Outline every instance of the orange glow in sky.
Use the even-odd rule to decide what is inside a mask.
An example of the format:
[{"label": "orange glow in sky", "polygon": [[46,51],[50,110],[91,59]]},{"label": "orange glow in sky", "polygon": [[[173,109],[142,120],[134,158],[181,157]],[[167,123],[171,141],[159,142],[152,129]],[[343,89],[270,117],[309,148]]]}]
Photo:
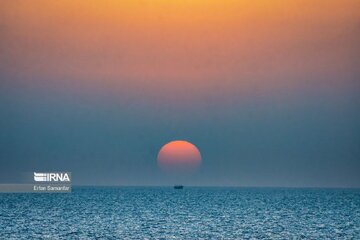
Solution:
[{"label": "orange glow in sky", "polygon": [[[191,99],[232,94],[250,94],[254,92],[283,91],[300,87],[319,87],[331,85],[337,86],[349,84],[342,77],[359,65],[357,46],[360,41],[359,31],[360,1],[354,0],[339,1],[325,0],[313,1],[307,0],[277,1],[194,0],[175,1],[161,0],[130,0],[54,1],[41,0],[37,1],[1,1],[0,6],[1,20],[0,70],[21,79],[32,78],[32,84],[68,85],[72,87],[102,89],[123,89],[145,96],[156,96],[164,100],[179,101],[184,98]],[[335,74],[339,75],[338,80],[328,80]]]}]

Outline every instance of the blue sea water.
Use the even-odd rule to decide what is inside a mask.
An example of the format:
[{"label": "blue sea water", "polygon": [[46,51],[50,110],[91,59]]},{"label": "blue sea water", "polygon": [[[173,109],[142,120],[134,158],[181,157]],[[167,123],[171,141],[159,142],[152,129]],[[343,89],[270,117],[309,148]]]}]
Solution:
[{"label": "blue sea water", "polygon": [[181,190],[176,190],[170,187],[77,187],[69,194],[0,194],[0,239],[137,239],[360,239],[360,190],[342,189],[291,189],[269,188],[206,188],[186,187]]}]

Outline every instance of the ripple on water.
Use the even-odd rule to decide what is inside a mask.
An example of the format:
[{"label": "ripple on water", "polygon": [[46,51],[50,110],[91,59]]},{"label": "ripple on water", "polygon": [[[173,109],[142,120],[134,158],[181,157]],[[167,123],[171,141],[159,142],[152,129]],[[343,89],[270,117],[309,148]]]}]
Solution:
[{"label": "ripple on water", "polygon": [[105,187],[101,188],[75,188],[71,194],[0,194],[0,239],[27,239],[31,238],[66,239],[88,238],[129,239],[241,239],[259,238],[276,239],[302,238],[309,239],[360,239],[360,190],[312,189],[208,188],[186,188],[182,190],[175,190],[171,188],[154,188],[128,187],[122,188]]}]

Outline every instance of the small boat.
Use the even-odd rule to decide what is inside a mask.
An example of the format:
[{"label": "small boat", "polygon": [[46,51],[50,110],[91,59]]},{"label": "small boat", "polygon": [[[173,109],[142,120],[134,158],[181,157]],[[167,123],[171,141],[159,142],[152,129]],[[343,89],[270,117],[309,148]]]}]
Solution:
[{"label": "small boat", "polygon": [[185,187],[182,185],[176,185],[175,184],[174,189],[183,189]]}]

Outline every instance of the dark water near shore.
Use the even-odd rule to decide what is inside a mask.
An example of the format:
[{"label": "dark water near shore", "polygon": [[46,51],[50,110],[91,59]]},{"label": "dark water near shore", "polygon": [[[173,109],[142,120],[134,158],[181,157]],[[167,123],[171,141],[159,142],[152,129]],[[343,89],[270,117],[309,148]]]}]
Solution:
[{"label": "dark water near shore", "polygon": [[74,188],[71,194],[0,194],[0,239],[30,239],[34,238],[61,239],[218,239],[293,239],[360,239],[360,190],[342,189],[291,189],[269,188],[185,188],[181,190],[176,190],[170,187],[103,187],[97,188]]}]

